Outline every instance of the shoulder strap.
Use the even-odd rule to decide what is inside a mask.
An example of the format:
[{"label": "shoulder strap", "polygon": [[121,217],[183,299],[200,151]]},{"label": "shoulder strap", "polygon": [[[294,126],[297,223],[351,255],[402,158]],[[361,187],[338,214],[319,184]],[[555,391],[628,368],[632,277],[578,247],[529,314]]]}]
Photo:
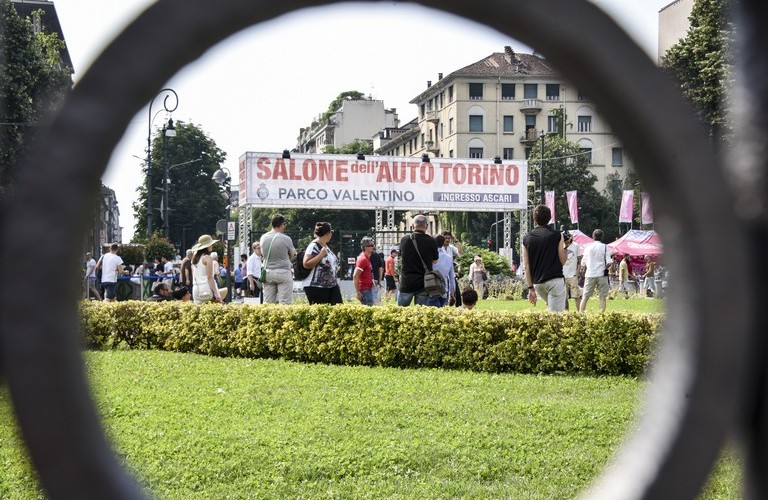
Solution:
[{"label": "shoulder strap", "polygon": [[278,233],[275,233],[272,240],[271,241],[269,246],[268,251],[263,264],[266,268],[268,261],[271,250],[271,248]]},{"label": "shoulder strap", "polygon": [[426,265],[421,255],[417,244],[415,240],[415,237],[413,233],[411,233],[410,237],[413,244],[415,248],[425,271],[425,272],[429,270]]}]

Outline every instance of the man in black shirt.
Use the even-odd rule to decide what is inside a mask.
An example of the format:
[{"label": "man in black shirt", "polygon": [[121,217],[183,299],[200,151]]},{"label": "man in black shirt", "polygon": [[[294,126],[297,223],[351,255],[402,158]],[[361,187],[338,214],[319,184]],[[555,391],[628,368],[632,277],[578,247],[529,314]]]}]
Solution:
[{"label": "man in black shirt", "polygon": [[542,298],[550,311],[565,311],[567,297],[562,267],[567,259],[562,233],[557,232],[548,226],[551,216],[551,211],[547,206],[539,205],[534,210],[534,220],[536,227],[523,238],[523,256],[526,281],[528,285],[528,299],[535,306],[538,295]]},{"label": "man in black shirt", "polygon": [[[413,233],[403,237],[400,242],[400,257],[401,263],[400,286],[398,301],[398,306],[409,306],[412,301],[417,305],[427,305],[428,297],[424,288],[425,264],[428,270],[432,270],[432,264],[438,260],[439,256],[436,240],[425,233],[428,225],[427,217],[421,214],[414,217],[413,228]],[[415,245],[418,245],[418,251],[422,254],[420,258]]]}]

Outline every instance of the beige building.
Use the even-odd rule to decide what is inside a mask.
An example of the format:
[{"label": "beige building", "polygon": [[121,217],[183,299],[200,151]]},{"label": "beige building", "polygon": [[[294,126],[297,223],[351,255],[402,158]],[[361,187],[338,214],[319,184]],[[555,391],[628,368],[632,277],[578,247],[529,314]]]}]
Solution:
[{"label": "beige building", "polygon": [[671,47],[686,35],[690,26],[689,19],[693,8],[694,0],[676,0],[659,10],[658,46],[658,60],[660,63],[662,58]]},{"label": "beige building", "polygon": [[427,88],[410,102],[418,106],[418,118],[411,127],[381,132],[390,138],[374,151],[383,155],[420,157],[424,154],[435,157],[527,159],[531,151],[540,145],[541,133],[557,133],[556,110],[564,110],[566,115],[565,139],[580,144],[582,154],[589,156],[591,168],[598,180],[595,187],[602,192],[608,176],[617,173],[623,179],[630,165],[619,141],[593,104],[541,57],[534,54],[517,54],[508,46],[503,53],[496,53],[447,75],[439,74],[436,83],[427,82]]},{"label": "beige building", "polygon": [[385,109],[383,101],[370,99],[345,99],[338,110],[325,118],[321,115],[308,128],[301,128],[295,151],[301,153],[312,153],[323,154],[330,145],[337,149],[356,140],[371,142],[371,138],[374,134],[382,129],[396,127],[398,123],[396,109]]}]

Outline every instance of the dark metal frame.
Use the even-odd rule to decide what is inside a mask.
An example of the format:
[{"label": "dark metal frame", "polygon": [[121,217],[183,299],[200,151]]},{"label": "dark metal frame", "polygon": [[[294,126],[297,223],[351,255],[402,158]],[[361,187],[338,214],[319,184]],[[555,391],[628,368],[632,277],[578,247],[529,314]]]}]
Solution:
[{"label": "dark metal frame", "polygon": [[[737,2],[745,15],[738,21],[742,38],[740,71],[746,76],[740,102],[748,102],[739,118],[740,155],[729,162],[741,184],[730,183],[701,127],[675,87],[613,21],[586,0],[418,0],[418,4],[464,16],[535,46],[584,93],[591,96],[633,157],[640,176],[654,198],[657,227],[665,240],[666,256],[677,283],[669,299],[663,347],[654,365],[645,408],[637,432],[623,447],[613,465],[587,495],[596,498],[695,498],[729,434],[740,438],[747,458],[745,494],[753,499],[767,497],[764,465],[766,421],[762,404],[765,387],[765,342],[756,313],[757,301],[765,302],[759,280],[750,279],[750,266],[763,262],[758,250],[765,248],[765,126],[768,105],[765,30],[760,30],[767,6],[756,0]],[[45,261],[54,251],[62,261],[76,263],[90,198],[126,123],[155,95],[156,90],[183,66],[199,57],[211,46],[242,29],[304,7],[336,4],[334,0],[227,0],[214,5],[204,0],[160,0],[149,8],[109,46],[81,80],[23,170],[28,174],[2,213],[2,263],[23,254],[31,262]],[[44,266],[30,266],[25,279],[0,290],[0,358],[28,448],[48,495],[55,498],[142,498],[139,486],[118,464],[101,429],[87,386],[77,335],[78,276],[71,275],[72,292],[68,297],[50,296],[42,303],[32,299],[49,277]],[[712,265],[722,267],[725,284],[705,280]]]}]

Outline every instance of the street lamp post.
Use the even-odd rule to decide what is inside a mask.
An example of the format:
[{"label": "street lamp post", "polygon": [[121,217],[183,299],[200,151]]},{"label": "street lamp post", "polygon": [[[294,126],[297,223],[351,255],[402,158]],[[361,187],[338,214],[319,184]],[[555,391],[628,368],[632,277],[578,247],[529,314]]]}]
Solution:
[{"label": "street lamp post", "polygon": [[540,139],[541,137],[541,153],[539,171],[540,169],[540,188],[541,204],[544,205],[545,203],[544,173],[544,145],[545,137],[544,130],[541,130]]},{"label": "street lamp post", "polygon": [[[152,108],[155,101],[161,95],[166,94],[163,100],[163,107],[165,111],[169,113],[175,111],[178,106],[178,95],[172,88],[164,88],[153,97],[149,104],[148,119],[147,152],[147,204],[146,208],[147,224],[147,239],[149,240],[152,235],[152,193],[151,158],[151,137],[153,117],[152,114]],[[174,101],[173,107],[169,107],[168,101],[173,95]]]},{"label": "street lamp post", "polygon": [[176,137],[176,131],[172,119],[169,118],[168,122],[162,127],[163,139],[164,164],[163,181],[163,213],[161,214],[163,219],[163,233],[166,240],[169,236],[169,202],[168,177],[170,168],[169,163],[169,158],[167,148],[167,137]]},{"label": "street lamp post", "polygon": [[[231,201],[232,197],[231,186],[231,173],[226,167],[220,167],[212,176],[213,180],[219,184],[224,190],[227,196],[226,217],[227,227],[225,231],[227,266],[226,285],[227,289],[226,302],[232,301],[231,278],[234,266],[231,254],[231,246],[229,236],[229,228],[231,209]],[[233,268],[230,269],[230,264]]]},{"label": "street lamp post", "polygon": [[[170,188],[170,172],[173,168],[203,161],[203,158],[199,158],[192,160],[171,165],[168,165],[167,156],[166,154],[166,160],[164,169],[163,188],[163,211],[162,215],[164,223],[164,236],[169,239],[169,216],[171,211],[169,198]],[[168,135],[167,133],[171,129],[164,131],[164,138],[175,136],[175,130],[173,135]]]}]

